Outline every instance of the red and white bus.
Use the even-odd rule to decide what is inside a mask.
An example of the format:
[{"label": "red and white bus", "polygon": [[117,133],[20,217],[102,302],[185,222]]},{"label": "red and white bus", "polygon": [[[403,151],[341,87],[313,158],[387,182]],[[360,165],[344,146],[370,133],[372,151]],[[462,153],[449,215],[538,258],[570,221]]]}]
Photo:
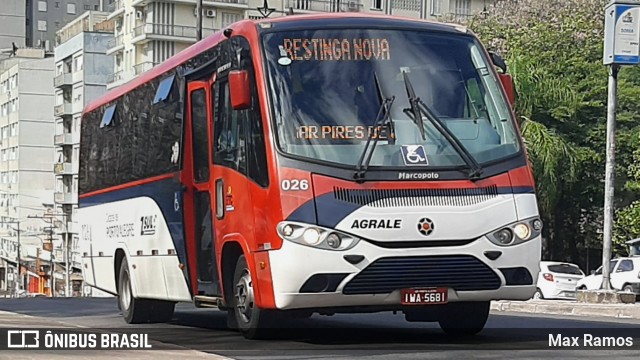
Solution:
[{"label": "red and white bus", "polygon": [[514,96],[503,60],[485,50],[474,35],[461,26],[393,17],[350,14],[321,14],[239,22],[199,42],[87,106],[82,119],[79,188],[85,282],[117,296],[124,316],[128,323],[170,320],[178,301],[227,310],[229,326],[237,328],[248,338],[258,337],[282,317],[349,312],[399,311],[409,321],[437,321],[447,334],[473,334],[483,330],[492,299],[529,300],[536,290],[541,248],[541,228],[532,173],[510,103]]}]

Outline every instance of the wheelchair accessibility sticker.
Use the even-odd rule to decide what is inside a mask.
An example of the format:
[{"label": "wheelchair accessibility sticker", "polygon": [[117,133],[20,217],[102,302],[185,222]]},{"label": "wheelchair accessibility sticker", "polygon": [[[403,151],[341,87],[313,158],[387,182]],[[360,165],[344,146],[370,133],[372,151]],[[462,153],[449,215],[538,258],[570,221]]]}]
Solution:
[{"label": "wheelchair accessibility sticker", "polygon": [[421,166],[428,165],[427,157],[424,149],[422,145],[402,145],[401,151],[402,151],[403,158],[405,165],[409,166],[413,166],[417,165]]}]

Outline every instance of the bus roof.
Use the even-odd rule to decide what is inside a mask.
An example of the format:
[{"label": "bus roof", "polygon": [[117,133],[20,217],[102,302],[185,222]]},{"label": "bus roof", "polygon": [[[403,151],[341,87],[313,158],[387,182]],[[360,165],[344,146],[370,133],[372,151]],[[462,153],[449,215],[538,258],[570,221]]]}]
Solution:
[{"label": "bus roof", "polygon": [[[294,25],[301,22],[314,21],[322,21],[358,19],[365,21],[369,20],[367,25],[400,24],[413,23],[414,25],[433,30],[459,32],[467,32],[466,26],[405,17],[372,14],[352,13],[319,13],[314,14],[286,16],[256,20],[243,20],[235,23],[227,28],[233,28],[245,26],[249,23],[257,24],[268,23],[290,23]],[[175,68],[218,43],[224,32],[220,30],[194,44],[134,79],[110,91],[88,104],[82,113],[89,112],[111,102],[119,97]]]}]

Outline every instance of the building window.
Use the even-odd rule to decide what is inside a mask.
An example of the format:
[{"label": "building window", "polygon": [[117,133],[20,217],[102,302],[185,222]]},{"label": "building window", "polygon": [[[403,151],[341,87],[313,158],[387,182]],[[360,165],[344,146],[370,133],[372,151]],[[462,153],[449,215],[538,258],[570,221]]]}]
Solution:
[{"label": "building window", "polygon": [[47,31],[47,22],[44,20],[38,20],[38,31]]},{"label": "building window", "polygon": [[60,7],[60,3],[59,2],[55,2],[55,8],[59,8]]},{"label": "building window", "polygon": [[234,23],[243,19],[243,16],[239,14],[231,13],[224,13],[223,11],[222,16],[222,27],[224,28]]},{"label": "building window", "polygon": [[455,3],[455,15],[470,15],[471,13],[470,9],[471,7],[470,0],[456,0]]},{"label": "building window", "polygon": [[70,14],[76,14],[76,4],[74,3],[70,3],[68,4],[67,5],[67,13]]},{"label": "building window", "polygon": [[431,7],[431,15],[441,15],[442,0],[432,0]]},{"label": "building window", "polygon": [[382,0],[372,0],[372,3],[371,8],[375,10],[382,10]]},{"label": "building window", "polygon": [[45,1],[38,1],[38,11],[45,12],[47,11],[47,2]]},{"label": "building window", "polygon": [[73,68],[74,72],[83,70],[83,57],[81,56],[74,58],[73,63]]}]

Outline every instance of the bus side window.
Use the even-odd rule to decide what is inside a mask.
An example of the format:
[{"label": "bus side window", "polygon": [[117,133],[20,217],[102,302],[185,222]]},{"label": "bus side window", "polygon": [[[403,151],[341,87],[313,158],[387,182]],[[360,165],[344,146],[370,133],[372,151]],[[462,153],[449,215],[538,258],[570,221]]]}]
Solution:
[{"label": "bus side window", "polygon": [[217,86],[216,97],[218,98],[214,128],[214,132],[215,146],[213,150],[215,163],[229,167],[246,175],[246,166],[245,133],[246,122],[242,121],[245,111],[236,111],[232,109],[230,101],[228,82],[224,81],[220,81]]},{"label": "bus side window", "polygon": [[267,187],[269,183],[264,132],[257,91],[254,73],[250,69],[250,76],[252,100],[252,108],[243,111],[247,114],[248,134],[247,138],[248,166],[248,176],[260,186]]}]

